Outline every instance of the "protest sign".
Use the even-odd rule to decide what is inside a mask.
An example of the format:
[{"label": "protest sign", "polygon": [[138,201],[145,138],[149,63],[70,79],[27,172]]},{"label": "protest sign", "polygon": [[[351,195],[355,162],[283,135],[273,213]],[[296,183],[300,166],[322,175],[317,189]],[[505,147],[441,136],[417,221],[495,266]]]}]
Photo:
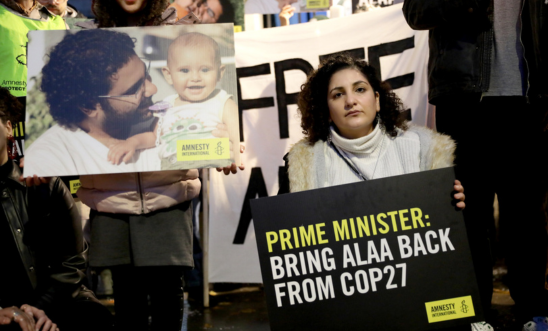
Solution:
[{"label": "protest sign", "polygon": [[328,9],[333,4],[332,0],[246,0],[244,9],[246,14],[278,14],[285,5],[290,5],[294,7],[296,12],[302,12],[323,11]]},{"label": "protest sign", "polygon": [[[25,151],[25,176],[61,176],[186,169],[227,166],[232,162],[239,163],[239,153],[231,153],[231,141],[238,143],[239,134],[233,24],[217,24],[84,30],[78,31],[35,31],[29,34],[29,82],[33,82],[34,89],[28,94]],[[224,123],[226,128],[217,133]]]},{"label": "protest sign", "polygon": [[283,156],[291,146],[303,137],[296,103],[301,84],[305,82],[309,70],[318,66],[320,59],[329,54],[345,51],[364,59],[375,66],[382,80],[388,81],[403,102],[409,118],[417,125],[427,125],[429,121],[427,94],[428,31],[415,31],[410,28],[403,17],[401,4],[383,9],[342,18],[235,34],[236,60],[240,93],[239,98],[242,142],[247,147],[241,159],[247,168],[236,176],[228,176],[211,170],[210,258],[209,269],[211,282],[228,282],[261,283],[261,278],[249,202],[250,198],[277,195],[280,169],[283,169]]},{"label": "protest sign", "polygon": [[477,287],[462,214],[451,202],[454,177],[453,167],[283,195],[251,201],[261,269],[272,330],[426,330],[448,327],[483,320]]}]

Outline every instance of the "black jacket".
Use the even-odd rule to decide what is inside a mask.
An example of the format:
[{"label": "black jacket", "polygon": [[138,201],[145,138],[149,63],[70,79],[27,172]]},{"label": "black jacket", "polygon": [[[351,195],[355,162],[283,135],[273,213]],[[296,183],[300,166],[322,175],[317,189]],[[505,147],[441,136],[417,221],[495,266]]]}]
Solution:
[{"label": "black jacket", "polygon": [[[50,184],[44,184],[34,187],[28,187],[23,183],[19,182],[20,171],[17,165],[13,164],[13,168],[10,175],[6,178],[0,178],[0,198],[2,209],[9,224],[30,284],[34,290],[31,298],[26,298],[27,303],[46,310],[57,303],[64,303],[80,294],[85,276],[86,261],[80,214],[69,191],[58,177],[51,178]],[[9,284],[0,284],[0,286],[9,286]]]},{"label": "black jacket", "polygon": [[[491,52],[493,41],[493,0],[452,0],[448,1],[432,0],[405,0],[403,8],[404,15],[411,28],[418,30],[429,30],[429,42],[430,54],[428,67],[429,91],[429,99],[432,104],[436,104],[436,100],[464,93],[480,93],[488,91],[491,65]],[[537,102],[548,97],[548,30],[546,23],[548,12],[548,5],[545,0],[523,0],[522,17],[522,32],[521,37],[526,61],[527,97]]]}]

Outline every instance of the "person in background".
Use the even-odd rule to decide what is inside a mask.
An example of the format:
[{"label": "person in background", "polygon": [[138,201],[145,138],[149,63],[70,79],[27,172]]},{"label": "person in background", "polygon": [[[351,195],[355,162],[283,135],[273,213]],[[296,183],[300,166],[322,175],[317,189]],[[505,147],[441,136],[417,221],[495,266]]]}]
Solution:
[{"label": "person in background", "polygon": [[171,6],[177,9],[177,17],[181,18],[191,12],[195,14],[201,21],[201,23],[233,23],[235,20],[235,12],[233,4],[230,0],[175,0]]},{"label": "person in background", "polygon": [[145,26],[171,25],[177,23],[177,12],[175,8],[169,7],[169,0],[101,0],[93,0],[92,9],[95,15],[97,27],[101,28],[108,27]]},{"label": "person in background", "polygon": [[[91,208],[90,221],[91,235],[89,255],[91,266],[95,268],[110,268],[114,283],[115,315],[117,328],[121,330],[144,330],[148,324],[148,315],[152,315],[153,330],[180,330],[183,304],[182,276],[185,269],[193,266],[192,255],[192,216],[191,199],[198,195],[201,187],[196,169],[159,172],[134,173],[136,166],[145,165],[154,158],[143,156],[138,159],[145,164],[128,162],[119,174],[80,175],[81,186],[77,193],[82,202]],[[42,88],[52,115],[59,124],[51,128],[27,149],[27,172],[32,173],[54,173],[54,168],[70,166],[75,173],[80,173],[91,166],[98,167],[86,173],[114,172],[119,168],[107,161],[108,145],[131,135],[131,126],[120,126],[119,122],[138,123],[151,130],[155,120],[148,108],[152,104],[151,97],[158,89],[149,79],[146,65],[135,53],[133,40],[126,34],[106,29],[92,29],[67,35],[52,51],[43,72]],[[36,164],[29,164],[30,157],[47,161]],[[100,98],[104,95],[112,95],[112,98]],[[156,157],[155,151],[149,150]]]},{"label": "person in background", "polygon": [[233,23],[235,19],[235,14],[234,7],[230,0],[207,0],[194,12],[197,17],[201,19],[202,23]]},{"label": "person in background", "polygon": [[61,180],[56,177],[52,178],[45,185],[29,186],[19,180],[21,173],[20,169],[10,157],[12,130],[12,123],[22,118],[23,110],[21,103],[4,88],[0,88],[0,190],[3,198],[0,207],[0,248],[4,264],[0,277],[0,325],[17,324],[23,330],[58,331],[58,326],[67,330],[109,330],[112,325],[112,317],[108,311],[83,284],[85,280],[86,258],[86,245],[82,235],[82,228],[80,215],[70,193]]},{"label": "person in background", "polygon": [[68,0],[38,0],[39,3],[45,7],[48,11],[54,15],[60,16],[64,18],[87,18],[83,14],[79,12],[76,8],[68,4]]},{"label": "person in background", "polygon": [[[111,267],[114,285],[117,330],[145,330],[148,326],[150,313],[152,320],[152,330],[180,330],[183,316],[183,273],[186,268],[193,266],[192,253],[192,198],[198,195],[201,187],[197,169],[143,173],[126,173],[122,175],[99,175],[81,176],[82,185],[77,194],[92,210],[90,217],[91,227],[91,265],[98,267]],[[99,27],[115,27],[195,23],[182,20],[177,21],[175,8],[168,8],[169,0],[152,1],[148,0],[94,0],[93,7]],[[152,131],[154,118],[144,116],[145,125],[136,125],[132,133],[137,134]],[[155,87],[147,76],[141,88],[150,96]],[[228,174],[244,168],[233,163],[229,167],[218,169]],[[103,101],[112,106],[120,105],[121,100],[109,98]],[[219,137],[229,137],[225,126],[217,129]],[[108,52],[101,56],[101,61],[111,59]],[[150,98],[142,96],[138,103],[145,102]]]},{"label": "person in background", "polygon": [[280,26],[286,26],[290,25],[290,18],[293,17],[295,9],[293,6],[289,5],[285,5],[281,10],[279,14],[280,24]]},{"label": "person in background", "polygon": [[[402,102],[387,83],[380,81],[374,68],[364,61],[352,58],[346,55],[335,55],[321,62],[317,70],[311,72],[298,97],[298,109],[301,115],[301,126],[306,137],[295,144],[284,158],[287,175],[280,184],[279,194],[296,192],[401,175],[453,166],[455,143],[449,137],[426,128],[408,124],[400,115],[403,109]],[[462,210],[465,206],[464,189],[459,180],[455,180],[454,186],[447,188],[449,194],[452,191],[455,205]]]},{"label": "person in background", "polygon": [[[364,61],[355,59],[346,55],[335,55],[321,62],[317,70],[311,72],[298,97],[298,108],[301,115],[301,124],[305,138],[293,146],[290,151],[284,158],[286,162],[287,180],[281,182],[279,194],[332,186],[453,166],[455,144],[449,137],[432,131],[428,128],[410,125],[400,116],[403,106],[401,101],[386,83],[380,81],[376,75],[375,69]],[[463,186],[455,179],[454,196],[459,208],[465,208]]]},{"label": "person in background", "polygon": [[[403,13],[410,27],[417,30],[429,30],[430,53],[428,66],[429,102],[436,106],[436,126],[438,131],[450,135],[456,142],[456,172],[467,190],[467,208],[464,212],[484,312],[490,312],[492,292],[492,260],[489,240],[494,237],[493,202],[496,193],[498,198],[500,214],[499,225],[501,242],[508,271],[508,284],[515,306],[517,320],[524,331],[548,330],[548,298],[545,288],[545,278],[548,242],[542,205],[547,186],[546,156],[548,148],[542,141],[542,117],[548,113],[548,42],[547,34],[548,2],[544,0],[464,0],[460,1],[404,0]],[[491,330],[487,324],[483,330]]]},{"label": "person in background", "polygon": [[27,71],[27,48],[28,42],[27,33],[32,30],[63,30],[67,28],[62,18],[51,13],[39,3],[35,0],[0,0],[0,34],[2,41],[0,44],[0,87],[4,87],[10,91],[12,95],[17,96],[24,107],[26,105]]}]

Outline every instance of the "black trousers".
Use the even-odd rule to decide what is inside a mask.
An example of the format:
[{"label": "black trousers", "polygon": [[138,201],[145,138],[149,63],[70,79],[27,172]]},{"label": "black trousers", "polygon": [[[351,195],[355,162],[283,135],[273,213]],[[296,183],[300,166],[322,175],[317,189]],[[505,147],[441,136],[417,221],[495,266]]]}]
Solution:
[{"label": "black trousers", "polygon": [[151,316],[151,329],[156,331],[181,331],[184,304],[183,289],[183,274],[186,267],[174,266],[164,266],[136,267],[128,265],[110,267],[112,272],[115,304],[115,320],[116,330],[130,330],[134,331],[149,330],[149,316]]},{"label": "black trousers", "polygon": [[546,175],[548,171],[545,159],[547,151],[542,142],[540,120],[542,110],[529,105],[523,97],[486,97],[481,100],[478,94],[443,100],[436,105],[436,123],[438,131],[451,136],[457,144],[455,165],[457,176],[464,186],[466,198],[465,219],[484,312],[489,312],[492,294],[492,258],[490,241],[493,237],[493,206],[494,194],[498,196],[500,216],[499,221],[500,239],[508,270],[510,293],[515,302],[519,321],[526,321],[535,316],[547,316],[544,286],[546,265],[547,237],[542,203],[546,187]]}]

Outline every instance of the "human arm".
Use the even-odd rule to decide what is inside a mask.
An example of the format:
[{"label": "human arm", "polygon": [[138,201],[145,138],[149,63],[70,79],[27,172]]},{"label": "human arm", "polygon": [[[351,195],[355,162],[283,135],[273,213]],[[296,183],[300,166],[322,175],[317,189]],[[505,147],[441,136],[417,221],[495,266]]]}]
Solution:
[{"label": "human arm", "polygon": [[49,184],[27,188],[27,211],[29,220],[26,227],[25,235],[29,243],[32,243],[36,264],[35,268],[42,273],[36,288],[34,299],[27,303],[45,311],[50,307],[69,300],[77,294],[85,277],[86,261],[86,253],[82,230],[82,226],[80,214],[70,192],[59,177],[53,177]]},{"label": "human arm", "polygon": [[28,304],[23,304],[20,309],[33,318],[35,322],[35,329],[45,331],[58,331],[57,325],[50,320],[44,311]]},{"label": "human arm", "polygon": [[22,331],[35,331],[35,324],[33,318],[27,314],[23,311],[16,307],[10,307],[6,308],[0,308],[0,325],[9,325],[13,323],[17,323],[20,327]]},{"label": "human arm", "polygon": [[279,12],[280,25],[283,26],[289,26],[290,24],[289,20],[294,14],[295,8],[290,5],[285,5],[281,10],[280,14]]},{"label": "human arm", "polygon": [[431,0],[405,0],[403,7],[404,17],[411,28],[417,30],[428,30],[442,26],[451,25],[455,28],[471,24],[472,21],[487,17],[487,9],[489,5],[489,0],[453,0],[449,1]]},{"label": "human arm", "polygon": [[278,7],[281,11],[285,6],[291,5],[292,3],[296,3],[299,1],[297,0],[276,0],[278,3]]},{"label": "human arm", "polygon": [[289,164],[288,157],[289,153],[288,153],[283,156],[284,161],[284,169],[282,173],[280,170],[279,176],[280,174],[279,183],[280,183],[279,190],[277,195],[285,194],[290,193],[290,186],[288,174],[288,170]]},{"label": "human arm", "polygon": [[[224,125],[218,125],[216,130],[211,133],[217,137],[228,137],[230,141],[232,157],[234,161],[231,165],[223,168],[217,168],[217,171],[223,171],[227,175],[230,173],[236,174],[238,167],[241,171],[245,168],[241,161],[239,153],[234,153],[234,145],[239,142],[239,133],[238,110],[237,106],[232,99],[228,99],[224,107],[222,119]],[[240,153],[244,152],[245,148],[243,145],[240,145]]]},{"label": "human arm", "polygon": [[121,162],[128,163],[134,155],[136,150],[151,148],[155,147],[156,141],[156,132],[146,132],[139,134],[135,135],[125,140],[121,140],[109,146],[109,152],[107,158],[108,161],[112,163],[117,165],[121,163]]}]

